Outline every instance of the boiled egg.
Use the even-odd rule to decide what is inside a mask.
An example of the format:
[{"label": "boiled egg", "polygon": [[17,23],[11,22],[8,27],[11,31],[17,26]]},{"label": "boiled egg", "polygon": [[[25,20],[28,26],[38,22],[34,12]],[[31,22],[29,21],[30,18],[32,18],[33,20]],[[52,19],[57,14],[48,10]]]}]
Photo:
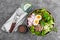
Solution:
[{"label": "boiled egg", "polygon": [[40,20],[42,19],[42,16],[41,15],[37,15],[36,14],[35,19]]},{"label": "boiled egg", "polygon": [[33,25],[38,25],[39,24],[39,20],[36,19],[33,21]]}]

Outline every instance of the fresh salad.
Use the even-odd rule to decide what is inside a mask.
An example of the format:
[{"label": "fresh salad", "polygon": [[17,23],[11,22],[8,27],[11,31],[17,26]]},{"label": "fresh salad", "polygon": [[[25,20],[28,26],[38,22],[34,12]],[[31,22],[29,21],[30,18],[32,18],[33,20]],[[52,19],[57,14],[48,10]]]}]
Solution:
[{"label": "fresh salad", "polygon": [[56,30],[55,26],[54,28],[54,22],[55,24],[54,19],[50,12],[45,9],[36,9],[38,10],[34,10],[29,16],[28,14],[27,21],[29,29],[29,31],[33,34],[38,35],[42,35],[43,36],[50,32],[54,30],[55,32]]}]

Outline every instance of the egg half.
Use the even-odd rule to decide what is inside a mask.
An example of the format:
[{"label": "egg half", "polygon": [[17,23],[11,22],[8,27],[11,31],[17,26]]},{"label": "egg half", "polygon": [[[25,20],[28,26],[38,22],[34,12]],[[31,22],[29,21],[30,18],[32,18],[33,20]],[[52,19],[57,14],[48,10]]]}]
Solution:
[{"label": "egg half", "polygon": [[37,15],[36,14],[35,19],[40,20],[42,19],[42,16],[41,15]]},{"label": "egg half", "polygon": [[36,19],[33,21],[33,25],[38,25],[39,24],[39,20]]}]

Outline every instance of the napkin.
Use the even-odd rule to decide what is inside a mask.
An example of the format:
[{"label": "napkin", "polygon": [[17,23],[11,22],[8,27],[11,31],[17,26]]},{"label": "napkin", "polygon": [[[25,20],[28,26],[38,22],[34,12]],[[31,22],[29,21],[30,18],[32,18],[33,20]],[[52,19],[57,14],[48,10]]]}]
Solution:
[{"label": "napkin", "polygon": [[[24,6],[24,10],[20,8],[20,7],[14,12],[13,15],[7,20],[5,24],[4,23],[1,29],[6,32],[10,32],[11,31],[11,32],[16,32],[18,28],[19,25],[22,25],[27,15],[29,13],[25,12],[31,5],[30,4],[27,4]],[[25,9],[25,8],[27,8]],[[12,27],[12,26],[14,26]],[[27,5],[28,5],[28,6]],[[13,28],[14,27],[14,28]]]}]

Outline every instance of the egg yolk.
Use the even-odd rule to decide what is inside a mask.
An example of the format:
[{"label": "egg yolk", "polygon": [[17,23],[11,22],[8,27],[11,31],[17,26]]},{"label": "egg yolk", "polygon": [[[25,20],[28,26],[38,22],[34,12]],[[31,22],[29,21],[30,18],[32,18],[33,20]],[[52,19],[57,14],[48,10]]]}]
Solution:
[{"label": "egg yolk", "polygon": [[36,26],[39,22],[39,20],[35,20],[34,23]]},{"label": "egg yolk", "polygon": [[37,17],[38,19],[41,18],[39,15]]},{"label": "egg yolk", "polygon": [[38,23],[37,19],[35,22],[36,23]]},{"label": "egg yolk", "polygon": [[36,15],[36,17],[35,18],[39,20],[41,20],[42,16],[41,18],[41,15]]}]

